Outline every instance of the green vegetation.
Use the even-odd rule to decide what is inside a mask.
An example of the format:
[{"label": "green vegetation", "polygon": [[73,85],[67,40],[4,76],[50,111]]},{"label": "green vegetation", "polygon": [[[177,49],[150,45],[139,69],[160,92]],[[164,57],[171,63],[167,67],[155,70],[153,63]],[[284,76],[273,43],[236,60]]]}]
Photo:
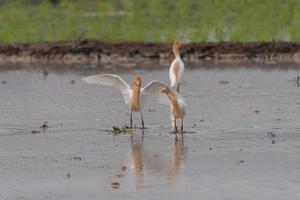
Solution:
[{"label": "green vegetation", "polygon": [[126,126],[122,127],[113,126],[112,132],[116,135],[121,134],[129,134],[127,133],[131,134],[132,133],[132,129],[125,125]]},{"label": "green vegetation", "polygon": [[254,41],[287,40],[300,41],[300,0],[182,0],[178,1],[160,0],[63,0],[56,6],[52,5],[49,0],[35,0],[36,4],[31,0],[6,0],[0,4],[0,42],[21,42],[86,39],[118,40],[141,41],[161,41],[168,42],[178,39],[186,42],[191,41]]}]

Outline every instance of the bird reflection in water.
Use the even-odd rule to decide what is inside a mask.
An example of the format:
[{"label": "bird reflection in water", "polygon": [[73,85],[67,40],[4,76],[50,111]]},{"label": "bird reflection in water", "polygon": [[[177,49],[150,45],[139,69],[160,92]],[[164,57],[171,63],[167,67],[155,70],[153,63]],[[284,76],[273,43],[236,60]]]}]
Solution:
[{"label": "bird reflection in water", "polygon": [[170,176],[171,182],[172,182],[179,172],[184,161],[185,155],[185,149],[184,145],[183,134],[181,134],[181,140],[177,139],[177,136],[174,143],[174,147],[172,157],[172,169],[171,167],[169,178]]},{"label": "bird reflection in water", "polygon": [[165,177],[172,183],[174,182],[176,177],[179,173],[181,169],[185,159],[186,151],[184,146],[183,135],[181,135],[181,139],[174,140],[174,145],[169,151],[159,153],[157,148],[153,148],[149,149],[145,148],[144,141],[144,131],[143,129],[142,136],[138,138],[131,136],[131,166],[134,171],[137,187],[143,186],[145,181],[145,174],[153,173],[154,175],[159,176]]},{"label": "bird reflection in water", "polygon": [[143,161],[142,163],[143,157],[143,145],[144,133],[144,129],[142,132],[142,138],[141,136],[140,140],[134,141],[133,139],[133,135],[131,135],[131,140],[132,158],[132,163],[134,170],[136,178],[136,181],[138,186],[143,185],[144,181],[143,166]]}]

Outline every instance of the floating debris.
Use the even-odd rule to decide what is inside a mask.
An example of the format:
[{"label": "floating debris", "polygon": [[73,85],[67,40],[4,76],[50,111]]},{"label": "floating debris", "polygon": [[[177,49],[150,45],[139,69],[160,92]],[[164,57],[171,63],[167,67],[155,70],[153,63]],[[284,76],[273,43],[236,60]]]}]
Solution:
[{"label": "floating debris", "polygon": [[240,160],[239,163],[244,163],[245,161],[244,160]]},{"label": "floating debris", "polygon": [[221,85],[229,84],[229,81],[224,80],[220,80],[219,83]]},{"label": "floating debris", "polygon": [[275,144],[275,142],[276,134],[272,132],[268,132],[267,135],[271,140],[271,143],[274,144]]},{"label": "floating debris", "polygon": [[6,84],[7,82],[3,80],[4,81],[1,81],[2,84]]},{"label": "floating debris", "polygon": [[46,68],[43,67],[42,74],[44,80],[46,80],[47,77],[49,73],[48,72],[46,69]]},{"label": "floating debris", "polygon": [[75,80],[71,79],[73,80],[67,79],[62,79],[61,81],[60,79],[60,83],[59,81],[60,85],[74,84],[75,84]]},{"label": "floating debris", "polygon": [[70,176],[70,173],[67,173],[67,177],[69,180]]},{"label": "floating debris", "polygon": [[300,76],[296,76],[293,80],[294,80],[295,84],[296,87],[300,87]]},{"label": "floating debris", "polygon": [[121,170],[124,171],[128,170],[127,169],[127,167],[126,166],[122,166]]},{"label": "floating debris", "polygon": [[78,156],[75,156],[71,159],[73,160],[77,160],[81,161],[83,158]]},{"label": "floating debris", "polygon": [[275,140],[272,140],[272,144],[275,144]]},{"label": "floating debris", "polygon": [[31,133],[34,134],[39,134],[41,132],[38,130],[32,130]]},{"label": "floating debris", "polygon": [[22,159],[34,159],[34,157],[32,156],[22,156]]},{"label": "floating debris", "polygon": [[120,183],[116,181],[115,181],[111,183],[112,188],[117,189],[120,187]]},{"label": "floating debris", "polygon": [[276,136],[276,134],[272,132],[268,132],[268,137],[273,138],[277,137]]},{"label": "floating debris", "polygon": [[254,114],[255,112],[257,114],[261,112],[258,110],[254,110]]}]

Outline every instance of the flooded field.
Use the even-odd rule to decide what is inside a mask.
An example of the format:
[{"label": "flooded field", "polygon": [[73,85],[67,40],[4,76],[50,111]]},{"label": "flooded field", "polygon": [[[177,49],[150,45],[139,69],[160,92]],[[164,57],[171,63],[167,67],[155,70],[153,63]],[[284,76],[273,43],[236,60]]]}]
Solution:
[{"label": "flooded field", "polygon": [[[62,72],[48,70],[44,78],[41,71],[29,70],[0,71],[0,199],[6,200],[23,199],[69,199],[76,200],[109,199],[231,199],[270,199],[287,200],[300,199],[300,90],[295,80],[300,74],[300,69],[292,68],[283,70],[276,68],[243,67],[230,69],[212,68],[204,69],[187,69],[185,75],[185,83],[182,87],[182,93],[186,98],[188,107],[183,138],[175,142],[174,135],[170,134],[169,106],[158,106],[144,110],[144,118],[147,129],[143,131],[137,128],[130,134],[122,134],[114,135],[111,130],[113,126],[121,127],[129,123],[128,111],[118,90],[84,83],[79,79],[85,76],[94,74],[96,70],[73,70]],[[140,74],[144,79],[144,84],[153,79],[169,82],[168,77],[168,67],[161,70],[145,71],[143,70],[119,73],[129,83],[133,74]],[[133,123],[140,127],[139,115],[135,114]]]}]

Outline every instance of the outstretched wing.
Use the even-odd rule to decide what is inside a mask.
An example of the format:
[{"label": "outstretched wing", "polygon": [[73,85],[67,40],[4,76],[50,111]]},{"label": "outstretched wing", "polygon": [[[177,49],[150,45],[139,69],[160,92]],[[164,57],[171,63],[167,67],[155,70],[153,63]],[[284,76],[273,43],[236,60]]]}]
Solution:
[{"label": "outstretched wing", "polygon": [[111,86],[119,89],[121,92],[123,96],[123,98],[126,104],[128,104],[129,98],[129,96],[130,86],[119,76],[111,74],[97,74],[99,75],[95,75],[82,78],[83,81],[89,84],[97,84],[105,86]]},{"label": "outstretched wing", "polygon": [[[166,83],[153,80],[155,81],[151,81],[149,84],[142,88],[141,92],[142,96],[142,102],[143,106],[148,106],[152,104],[157,103],[168,105],[170,105],[170,101],[166,95],[162,93],[162,88],[165,87],[169,87]],[[184,102],[184,98],[178,93],[175,90],[171,89],[174,91],[178,98],[182,99]]]},{"label": "outstretched wing", "polygon": [[143,106],[149,106],[155,103],[165,104],[167,105],[169,104],[168,97],[162,93],[163,86],[164,87],[168,87],[168,85],[166,83],[154,80],[149,83],[144,87],[141,89],[142,101]]}]

